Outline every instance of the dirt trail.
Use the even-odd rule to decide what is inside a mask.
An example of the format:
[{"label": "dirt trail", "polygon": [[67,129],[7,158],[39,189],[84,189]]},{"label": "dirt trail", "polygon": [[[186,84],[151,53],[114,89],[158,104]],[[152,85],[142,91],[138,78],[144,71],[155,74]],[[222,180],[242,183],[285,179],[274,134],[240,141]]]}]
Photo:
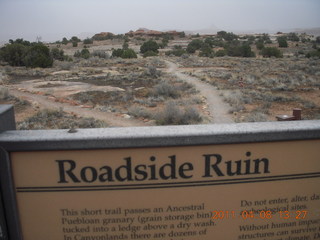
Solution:
[{"label": "dirt trail", "polygon": [[82,108],[79,106],[73,106],[66,103],[55,102],[42,95],[36,95],[28,92],[24,92],[16,90],[11,87],[10,90],[10,94],[15,96],[19,98],[27,100],[38,106],[41,110],[45,108],[48,109],[58,110],[61,108],[66,112],[75,114],[81,117],[85,117],[89,118],[91,117],[106,122],[109,126],[116,127],[144,126],[151,125],[137,119],[127,119],[114,113],[104,112],[99,111],[94,109]]},{"label": "dirt trail", "polygon": [[179,70],[178,65],[172,62],[166,61],[168,68],[168,72],[175,74],[178,78],[186,82],[193,84],[203,97],[205,97],[208,105],[208,110],[210,113],[211,119],[211,123],[232,123],[234,122],[232,118],[228,113],[230,108],[228,104],[223,101],[219,95],[219,91],[213,86],[209,84],[203,82],[197,78],[187,75],[183,73]]}]

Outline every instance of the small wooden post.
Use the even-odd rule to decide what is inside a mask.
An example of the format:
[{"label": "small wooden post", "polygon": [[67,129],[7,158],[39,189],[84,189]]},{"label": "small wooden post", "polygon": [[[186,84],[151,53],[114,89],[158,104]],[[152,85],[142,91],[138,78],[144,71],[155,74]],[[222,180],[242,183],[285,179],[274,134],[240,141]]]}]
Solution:
[{"label": "small wooden post", "polygon": [[301,112],[302,110],[298,108],[294,108],[293,111],[293,115],[296,121],[297,120],[301,120]]}]

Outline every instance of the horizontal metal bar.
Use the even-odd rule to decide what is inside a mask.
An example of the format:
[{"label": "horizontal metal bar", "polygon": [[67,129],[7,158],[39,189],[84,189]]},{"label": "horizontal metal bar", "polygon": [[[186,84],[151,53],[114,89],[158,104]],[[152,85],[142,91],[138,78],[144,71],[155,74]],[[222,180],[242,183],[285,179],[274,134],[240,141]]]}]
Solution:
[{"label": "horizontal metal bar", "polygon": [[18,131],[5,131],[0,134],[0,146],[9,151],[61,150],[92,149],[121,148],[148,147],[180,146],[197,145],[260,142],[281,141],[311,139],[320,139],[320,120],[313,120],[311,121],[273,122],[255,123],[222,124],[202,125],[144,127],[116,128],[90,129],[79,129],[75,132],[70,134],[68,130],[40,130]]}]

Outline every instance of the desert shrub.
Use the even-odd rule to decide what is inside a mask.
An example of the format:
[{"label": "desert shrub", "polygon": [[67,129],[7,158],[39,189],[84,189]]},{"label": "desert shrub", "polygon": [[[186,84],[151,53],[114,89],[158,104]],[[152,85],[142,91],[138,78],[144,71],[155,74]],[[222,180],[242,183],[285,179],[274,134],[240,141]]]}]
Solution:
[{"label": "desert shrub", "polygon": [[139,117],[146,118],[151,118],[152,116],[152,115],[145,107],[135,106],[131,106],[128,110],[128,114],[133,116],[137,118],[141,118]]},{"label": "desert shrub", "polygon": [[72,62],[66,61],[55,61],[54,63],[54,67],[56,67],[60,70],[70,70],[73,66],[74,64]]},{"label": "desert shrub", "polygon": [[215,54],[216,57],[222,57],[227,55],[227,54],[226,50],[218,50]]},{"label": "desert shrub", "polygon": [[201,48],[200,51],[199,56],[202,57],[212,57],[210,58],[214,57],[214,51],[213,51],[211,46],[208,44],[204,43]]},{"label": "desert shrub", "polygon": [[258,50],[262,50],[265,46],[264,47],[264,42],[260,40],[257,42],[256,41],[256,46]]},{"label": "desert shrub", "polygon": [[232,41],[239,38],[239,37],[231,32],[222,31],[218,31],[220,32],[217,32],[217,37],[222,38],[226,41]]},{"label": "desert shrub", "polygon": [[165,38],[163,39],[162,40],[160,44],[158,44],[159,46],[159,48],[163,49],[168,46],[169,41],[170,40]]},{"label": "desert shrub", "polygon": [[124,42],[122,46],[122,49],[127,50],[125,49],[129,49],[129,44],[126,42]]},{"label": "desert shrub", "polygon": [[181,46],[175,46],[173,50],[169,51],[168,51],[165,53],[167,57],[168,56],[172,55],[180,57],[184,54],[186,54],[186,51],[184,49],[183,50]]},{"label": "desert shrub", "polygon": [[155,85],[153,90],[152,95],[156,97],[160,97],[161,96],[167,98],[171,98],[175,99],[180,97],[180,94],[178,90],[175,86],[172,85],[167,83],[167,82],[164,81],[160,83],[156,85]]},{"label": "desert shrub", "polygon": [[282,52],[277,48],[275,47],[265,47],[267,48],[263,48],[260,54],[264,57],[271,57],[282,58],[283,56]]},{"label": "desert shrub", "polygon": [[9,42],[11,44],[21,44],[25,46],[31,46],[33,43],[30,42],[22,39],[23,38],[19,38],[15,40],[10,39]]},{"label": "desert shrub", "polygon": [[271,44],[272,42],[270,38],[269,34],[264,33],[261,37],[259,37],[263,42],[267,44]]},{"label": "desert shrub", "polygon": [[202,121],[202,118],[200,114],[196,109],[191,107],[187,107],[186,109],[181,109],[175,102],[169,101],[165,106],[164,110],[160,112],[155,115],[156,124],[161,125],[183,125],[194,124],[198,123]]},{"label": "desert shrub", "polygon": [[51,67],[53,63],[53,59],[50,53],[50,52],[49,48],[41,43],[37,43],[35,44],[34,44],[27,50],[25,58],[24,57],[25,66],[34,68],[37,67],[45,68],[47,67]]},{"label": "desert shrub", "polygon": [[88,49],[87,48],[83,48],[81,51],[77,50],[74,55],[74,57],[87,59],[90,58],[90,53]]},{"label": "desert shrub", "polygon": [[130,49],[125,49],[124,48],[123,53],[121,57],[126,59],[137,58],[137,55],[134,50],[129,48]]},{"label": "desert shrub", "polygon": [[287,38],[284,36],[280,36],[282,37],[278,37],[277,40],[280,48],[287,48],[288,47]]},{"label": "desert shrub", "polygon": [[127,59],[133,58],[137,58],[137,54],[135,53],[133,49],[114,49],[112,53],[112,57],[119,57]]},{"label": "desert shrub", "polygon": [[287,37],[289,41],[293,41],[298,42],[300,41],[299,37],[296,33],[292,32],[288,34],[287,33]]},{"label": "desert shrub", "polygon": [[243,94],[239,91],[234,91],[230,92],[227,92],[223,94],[224,101],[225,101],[231,105],[231,106],[235,105],[239,105],[243,103],[244,103],[244,98]]},{"label": "desert shrub", "polygon": [[121,48],[117,49],[114,49],[112,53],[112,57],[121,57],[123,53],[123,49],[119,49]]},{"label": "desert shrub", "polygon": [[215,46],[215,41],[213,37],[207,37],[204,41],[204,43],[210,45],[211,47]]},{"label": "desert shrub", "polygon": [[24,121],[17,124],[19,130],[42,129],[59,129],[80,128],[99,128],[108,126],[104,122],[97,120],[93,118],[78,118],[65,113],[63,110],[53,110],[45,109],[40,111],[33,116],[28,118]]},{"label": "desert shrub", "polygon": [[61,61],[64,61],[65,57],[64,59],[64,51],[62,49],[54,48],[50,50],[50,52],[53,59]]},{"label": "desert shrub", "polygon": [[79,37],[74,36],[72,37],[71,37],[70,41],[73,42],[77,42],[77,43],[82,41],[78,38]]},{"label": "desert shrub", "polygon": [[25,66],[25,64],[24,60],[28,47],[22,44],[18,43],[12,43],[14,44],[9,44],[4,47],[0,49],[0,55],[1,59],[9,64],[9,65],[14,66]]},{"label": "desert shrub", "polygon": [[76,41],[72,42],[72,46],[75,47],[79,46],[78,45],[78,42],[74,42]]},{"label": "desert shrub", "polygon": [[182,38],[186,37],[186,35],[184,31],[179,33],[179,37]]},{"label": "desert shrub", "polygon": [[161,71],[158,71],[156,67],[151,65],[147,67],[145,74],[149,75],[147,76],[155,77],[159,77],[161,75]]},{"label": "desert shrub", "polygon": [[189,53],[195,53],[195,51],[199,50],[204,44],[204,42],[203,41],[199,39],[194,39],[196,40],[192,40],[188,45],[186,51]]},{"label": "desert shrub", "polygon": [[263,113],[256,111],[251,112],[250,114],[245,117],[244,121],[247,122],[266,122],[268,120],[268,116],[264,113]]},{"label": "desert shrub", "polygon": [[247,41],[246,43],[250,45],[254,43],[255,41],[255,36],[249,35],[251,36],[246,36],[244,37],[248,40]]},{"label": "desert shrub", "polygon": [[67,45],[69,41],[68,40],[68,39],[64,37],[65,38],[63,38],[61,43],[65,45]]},{"label": "desert shrub", "polygon": [[94,52],[93,50],[92,56],[97,57],[104,59],[108,59],[110,58],[109,54],[101,50],[95,50]]},{"label": "desert shrub", "polygon": [[22,39],[17,39],[16,41],[10,40],[10,44],[4,45],[6,46],[0,49],[0,58],[4,61],[8,62],[12,66],[16,66],[39,67],[43,67],[43,68],[52,66],[53,60],[48,47],[41,43],[31,43]]},{"label": "desert shrub", "polygon": [[196,108],[192,107],[187,107],[184,111],[184,123],[182,124],[193,124],[200,123],[202,121],[202,117],[198,110]]},{"label": "desert shrub", "polygon": [[155,52],[152,51],[148,51],[144,53],[143,56],[144,58],[149,57],[157,56],[159,55]]},{"label": "desert shrub", "polygon": [[85,38],[87,39],[83,40],[83,44],[93,44],[93,40],[90,38]]},{"label": "desert shrub", "polygon": [[238,43],[233,43],[226,46],[227,55],[229,56],[238,57],[253,57],[256,55],[252,51],[250,46],[246,44],[242,45],[238,45]]},{"label": "desert shrub", "polygon": [[142,44],[140,48],[140,52],[144,54],[148,52],[151,52],[158,53],[159,45],[157,44],[158,43],[152,40],[148,40],[150,41],[147,41]]},{"label": "desert shrub", "polygon": [[316,58],[320,58],[320,49],[312,51],[311,51],[306,54],[306,57],[309,58],[314,58],[312,57]]}]

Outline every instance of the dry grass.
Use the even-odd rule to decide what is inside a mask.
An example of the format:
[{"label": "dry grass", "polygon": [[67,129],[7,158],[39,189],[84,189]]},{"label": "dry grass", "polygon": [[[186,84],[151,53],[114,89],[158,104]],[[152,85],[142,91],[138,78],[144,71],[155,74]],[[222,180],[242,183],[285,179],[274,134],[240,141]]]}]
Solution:
[{"label": "dry grass", "polygon": [[[223,90],[232,91],[224,94],[224,98],[232,107],[231,112],[235,114],[236,121],[246,121],[275,120],[275,114],[291,114],[292,108],[297,107],[302,109],[304,119],[315,119],[319,118],[320,98],[320,60],[316,59],[298,58],[294,57],[279,59],[255,59],[233,58],[227,57],[211,59],[206,59],[194,57],[190,57],[186,59],[180,58],[176,60],[185,67],[195,67],[193,71],[189,71],[189,73]],[[239,82],[242,77],[245,87],[240,87]],[[265,106],[266,102],[270,104]]]},{"label": "dry grass", "polygon": [[82,118],[76,117],[66,113],[62,110],[58,111],[45,109],[45,110],[38,111],[35,115],[26,119],[22,122],[17,122],[17,128],[20,130],[53,129],[60,129],[81,128],[98,128],[107,127],[106,123],[96,120],[92,118]]}]

